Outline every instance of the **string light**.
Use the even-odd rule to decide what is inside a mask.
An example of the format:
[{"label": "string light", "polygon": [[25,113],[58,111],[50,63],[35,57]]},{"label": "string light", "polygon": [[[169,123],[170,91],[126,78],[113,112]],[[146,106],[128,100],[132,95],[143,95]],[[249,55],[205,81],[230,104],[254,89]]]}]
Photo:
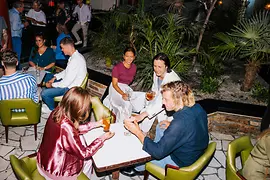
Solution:
[{"label": "string light", "polygon": [[268,10],[270,10],[270,3],[269,3],[265,5],[265,9]]}]

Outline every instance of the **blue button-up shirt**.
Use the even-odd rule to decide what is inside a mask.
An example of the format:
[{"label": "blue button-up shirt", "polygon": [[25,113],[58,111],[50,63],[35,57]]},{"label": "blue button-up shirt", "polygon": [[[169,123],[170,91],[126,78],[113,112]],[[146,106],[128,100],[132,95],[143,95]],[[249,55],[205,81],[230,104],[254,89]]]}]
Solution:
[{"label": "blue button-up shirt", "polygon": [[9,15],[11,27],[11,33],[12,37],[22,37],[22,29],[24,26],[24,25],[21,21],[21,20],[18,10],[14,8],[13,8],[9,10]]}]

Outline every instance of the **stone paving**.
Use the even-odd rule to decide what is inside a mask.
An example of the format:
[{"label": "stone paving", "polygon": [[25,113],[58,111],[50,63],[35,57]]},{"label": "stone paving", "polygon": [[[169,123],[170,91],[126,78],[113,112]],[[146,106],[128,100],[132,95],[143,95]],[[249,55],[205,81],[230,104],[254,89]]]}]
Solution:
[{"label": "stone paving", "polygon": [[[41,121],[38,125],[38,138],[36,142],[34,139],[34,130],[33,126],[17,127],[13,127],[9,128],[9,138],[8,143],[6,143],[4,127],[0,124],[0,144],[1,142],[0,151],[0,179],[6,180],[15,180],[16,178],[12,170],[9,160],[9,155],[14,154],[18,157],[23,157],[36,152],[40,144],[44,130],[44,126],[49,115],[42,113],[41,117]],[[225,180],[226,154],[228,143],[238,137],[234,136],[228,135],[215,132],[210,132],[210,141],[213,141],[217,143],[216,151],[214,156],[209,165],[202,173],[198,178],[200,180],[216,180],[220,179]],[[101,176],[102,177],[97,176],[94,172],[90,180],[112,180],[111,175]],[[138,176],[130,178],[120,174],[120,180],[142,180],[144,176]],[[237,159],[236,167],[241,168],[241,164],[240,159]],[[149,179],[154,180],[155,178],[150,176]],[[256,140],[252,140],[253,145]]]}]

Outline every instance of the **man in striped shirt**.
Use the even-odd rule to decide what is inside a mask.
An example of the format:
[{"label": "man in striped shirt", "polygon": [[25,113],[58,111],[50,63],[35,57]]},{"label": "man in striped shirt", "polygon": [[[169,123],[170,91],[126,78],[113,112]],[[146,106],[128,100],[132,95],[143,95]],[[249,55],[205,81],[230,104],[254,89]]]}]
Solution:
[{"label": "man in striped shirt", "polygon": [[2,64],[6,73],[0,79],[0,100],[4,100],[22,98],[29,98],[33,99],[33,101],[37,103],[38,101],[37,88],[37,84],[36,80],[32,75],[28,74],[23,74],[16,71],[16,66],[18,65],[18,61],[17,54],[14,52],[10,51],[6,51],[3,53],[2,60]]}]

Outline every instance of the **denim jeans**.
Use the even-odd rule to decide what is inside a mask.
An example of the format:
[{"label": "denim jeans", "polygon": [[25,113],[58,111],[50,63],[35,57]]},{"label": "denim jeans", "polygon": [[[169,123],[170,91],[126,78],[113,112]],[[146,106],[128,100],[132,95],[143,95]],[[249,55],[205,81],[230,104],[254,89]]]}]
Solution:
[{"label": "denim jeans", "polygon": [[21,48],[22,44],[21,37],[12,37],[12,44],[13,50],[16,54],[17,52],[18,60],[18,69],[20,69],[20,60],[21,52],[22,46]]},{"label": "denim jeans", "polygon": [[[152,160],[151,162],[154,164],[163,168],[165,168],[166,164],[174,165],[175,166],[179,166],[171,159],[170,155],[169,155],[164,158],[160,160]],[[154,141],[155,143],[159,142],[162,137],[164,133],[165,129],[160,128],[158,123],[156,127],[156,132]],[[137,166],[134,168],[138,171],[144,171],[145,169],[145,164]]]},{"label": "denim jeans", "polygon": [[41,93],[42,99],[47,106],[48,106],[50,110],[54,110],[55,106],[54,97],[61,96],[62,96],[70,89],[68,88],[47,88],[49,89],[44,89]]}]

